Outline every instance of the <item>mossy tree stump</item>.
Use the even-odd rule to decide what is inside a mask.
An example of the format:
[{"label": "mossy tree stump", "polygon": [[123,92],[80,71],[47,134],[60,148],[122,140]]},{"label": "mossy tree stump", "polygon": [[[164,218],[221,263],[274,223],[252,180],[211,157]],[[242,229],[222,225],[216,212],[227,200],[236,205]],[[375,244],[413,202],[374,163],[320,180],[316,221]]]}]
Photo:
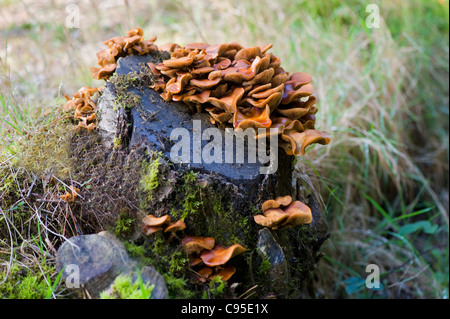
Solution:
[{"label": "mossy tree stump", "polygon": [[[98,101],[99,113],[98,131],[90,134],[81,134],[73,138],[73,157],[76,162],[77,178],[89,182],[90,188],[81,193],[85,200],[77,204],[82,217],[103,227],[109,225],[122,226],[122,236],[138,244],[146,244],[147,249],[155,249],[155,243],[163,239],[170,248],[159,250],[157,254],[177,252],[179,257],[182,252],[179,238],[168,241],[162,234],[145,237],[140,230],[140,222],[147,213],[157,216],[169,214],[173,220],[183,219],[187,227],[179,237],[186,235],[215,237],[216,243],[226,246],[238,243],[248,249],[245,253],[232,259],[232,263],[238,270],[229,281],[239,283],[236,288],[227,292],[224,297],[236,297],[253,287],[254,296],[260,298],[273,295],[282,298],[296,298],[304,296],[305,287],[303,283],[318,261],[320,246],[327,237],[327,228],[319,207],[312,196],[308,199],[300,198],[292,179],[294,156],[288,156],[280,149],[278,153],[278,168],[274,174],[260,174],[261,163],[192,163],[180,164],[171,162],[170,151],[175,142],[170,139],[171,131],[176,128],[184,128],[190,132],[194,131],[193,120],[198,120],[203,130],[214,127],[206,113],[191,114],[190,107],[181,102],[165,102],[158,93],[148,87],[152,82],[152,76],[146,62],[160,63],[161,55],[127,56],[119,60],[115,74],[109,79]],[[254,222],[253,216],[261,212],[261,205],[265,200],[285,195],[303,201],[312,208],[314,219],[313,224],[277,231],[270,231],[272,238],[261,240],[261,227]],[[273,257],[270,247],[260,247],[259,243],[265,242],[277,243],[276,254],[282,253],[284,271],[274,271]],[[156,257],[155,266],[164,275],[164,269],[170,269],[171,275],[188,279],[192,274],[185,260],[181,262],[187,269],[174,271],[172,266],[158,268],[158,261],[164,261],[161,257]],[[200,297],[204,288],[190,286]],[[125,227],[122,222],[132,220],[133,227]],[[204,140],[202,146],[209,142]]]}]

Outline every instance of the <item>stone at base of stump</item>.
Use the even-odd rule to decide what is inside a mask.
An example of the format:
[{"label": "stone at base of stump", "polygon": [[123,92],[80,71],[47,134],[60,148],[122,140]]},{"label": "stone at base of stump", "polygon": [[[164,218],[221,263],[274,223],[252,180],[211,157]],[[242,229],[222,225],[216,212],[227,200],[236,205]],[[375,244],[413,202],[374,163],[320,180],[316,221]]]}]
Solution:
[{"label": "stone at base of stump", "polygon": [[[81,297],[86,295],[91,298],[99,298],[101,292],[108,289],[114,281],[117,276],[121,274],[130,274],[133,280],[137,280],[137,262],[130,259],[123,244],[111,234],[106,232],[102,232],[98,234],[76,236],[63,243],[58,250],[57,257],[57,269],[59,273],[64,268],[62,279],[68,288],[72,290],[76,296]],[[164,299],[168,298],[168,292],[163,278],[156,270],[151,267],[147,266],[140,270],[141,277],[144,283],[149,283],[154,286],[151,297],[154,299]]]}]

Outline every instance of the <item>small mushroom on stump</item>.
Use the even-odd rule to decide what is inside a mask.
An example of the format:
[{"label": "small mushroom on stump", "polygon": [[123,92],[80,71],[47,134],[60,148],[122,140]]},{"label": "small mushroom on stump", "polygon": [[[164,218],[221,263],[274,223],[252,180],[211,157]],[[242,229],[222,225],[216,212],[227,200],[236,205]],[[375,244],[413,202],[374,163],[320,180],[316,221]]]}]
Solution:
[{"label": "small mushroom on stump", "polygon": [[288,228],[304,224],[310,224],[312,221],[312,216],[311,209],[305,204],[300,201],[296,201],[292,202],[292,197],[288,195],[283,197],[278,197],[274,200],[268,200],[263,203],[262,208],[263,215],[259,214],[254,216],[254,221],[259,225],[273,229]]},{"label": "small mushroom on stump", "polygon": [[164,225],[169,223],[171,218],[170,219],[170,215],[166,215],[159,217],[155,217],[154,215],[150,214],[146,216],[145,216],[143,220],[143,234],[148,235],[152,234],[156,232],[162,231]]}]

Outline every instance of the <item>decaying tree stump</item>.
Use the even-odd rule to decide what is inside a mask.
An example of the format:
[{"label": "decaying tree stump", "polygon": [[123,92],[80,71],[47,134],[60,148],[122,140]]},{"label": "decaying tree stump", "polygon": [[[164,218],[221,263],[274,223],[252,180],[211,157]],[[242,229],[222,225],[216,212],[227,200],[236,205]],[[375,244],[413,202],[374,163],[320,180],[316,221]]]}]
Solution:
[{"label": "decaying tree stump", "polygon": [[[255,286],[256,297],[274,296],[281,298],[298,298],[304,296],[303,281],[314,268],[320,256],[320,246],[328,236],[326,223],[314,197],[300,198],[292,177],[294,156],[287,156],[281,148],[278,153],[278,168],[274,174],[260,174],[261,163],[207,163],[203,160],[199,163],[173,163],[170,156],[171,147],[176,143],[169,138],[173,129],[184,128],[193,136],[194,120],[200,120],[202,130],[217,127],[211,123],[207,114],[201,113],[192,114],[189,106],[181,102],[165,102],[158,93],[148,87],[153,81],[146,62],[160,63],[161,57],[149,54],[141,56],[130,56],[119,59],[115,74],[107,83],[98,101],[99,113],[99,123],[96,138],[83,136],[74,139],[73,157],[78,164],[79,178],[90,182],[91,188],[81,192],[85,199],[78,207],[83,217],[98,220],[107,215],[115,222],[125,214],[137,220],[135,231],[128,234],[128,239],[136,242],[148,240],[140,230],[139,221],[147,214],[158,216],[170,214],[173,220],[183,218],[187,227],[179,237],[187,235],[215,237],[216,243],[226,246],[239,243],[248,250],[231,261],[238,271],[229,281],[239,283],[235,296]],[[253,216],[261,212],[261,204],[266,200],[285,195],[304,202],[313,210],[313,224],[275,231],[263,228],[254,222]],[[151,173],[151,186],[144,177]],[[171,240],[168,245],[179,245],[179,241]],[[97,209],[95,218],[91,216],[94,205]],[[194,158],[196,150],[191,148],[190,158]],[[89,139],[89,147],[80,147]],[[210,141],[202,140],[202,148]],[[186,271],[186,277],[193,273]],[[99,197],[97,192],[104,192]]]}]

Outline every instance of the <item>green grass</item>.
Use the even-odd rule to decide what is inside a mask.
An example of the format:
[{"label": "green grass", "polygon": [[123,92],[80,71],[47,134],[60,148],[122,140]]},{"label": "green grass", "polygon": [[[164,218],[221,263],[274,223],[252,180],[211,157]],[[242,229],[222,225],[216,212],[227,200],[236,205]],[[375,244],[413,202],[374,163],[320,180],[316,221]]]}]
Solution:
[{"label": "green grass", "polygon": [[[49,161],[56,156],[46,156],[42,149],[53,149],[57,155],[61,126],[48,125],[59,117],[56,106],[61,104],[62,93],[73,94],[80,86],[99,86],[103,84],[90,78],[89,67],[96,65],[95,53],[103,47],[102,41],[138,25],[144,29],[145,37],[158,36],[157,44],[172,42],[183,44],[194,42],[218,43],[235,41],[247,46],[273,43],[272,52],[281,58],[283,68],[290,72],[306,72],[312,75],[318,103],[317,128],[331,133],[332,141],[328,146],[316,146],[297,162],[294,175],[302,180],[306,191],[314,190],[320,192],[331,235],[322,250],[325,254],[315,275],[317,298],[448,298],[448,207],[449,115],[448,111],[449,39],[449,6],[447,0],[418,0],[378,1],[381,17],[381,28],[369,30],[365,25],[367,1],[358,0],[338,1],[231,1],[136,1],[129,7],[118,6],[105,9],[79,4],[85,20],[80,30],[64,28],[64,14],[52,23],[45,22],[49,12],[64,12],[64,5],[29,6],[29,14],[15,17],[17,5],[10,1],[2,1],[0,7],[15,20],[0,22],[0,166],[4,175],[0,174],[0,206],[5,213],[19,204],[20,198],[10,203],[5,196],[20,193],[15,173],[22,167],[28,171],[41,170],[46,166],[53,166],[62,174],[70,174],[60,160]],[[368,290],[363,284],[366,277],[365,268],[370,263],[380,265],[382,289],[375,291]],[[9,260],[10,243],[7,234],[0,245],[0,262]],[[16,217],[18,231],[26,221]],[[15,243],[21,241],[16,231],[12,229]],[[46,110],[53,114],[43,120],[41,116]],[[39,130],[46,125],[50,128],[47,133]],[[37,154],[37,160],[29,164],[33,154]],[[21,211],[32,209],[25,204]],[[54,138],[47,142],[48,132]]]}]

